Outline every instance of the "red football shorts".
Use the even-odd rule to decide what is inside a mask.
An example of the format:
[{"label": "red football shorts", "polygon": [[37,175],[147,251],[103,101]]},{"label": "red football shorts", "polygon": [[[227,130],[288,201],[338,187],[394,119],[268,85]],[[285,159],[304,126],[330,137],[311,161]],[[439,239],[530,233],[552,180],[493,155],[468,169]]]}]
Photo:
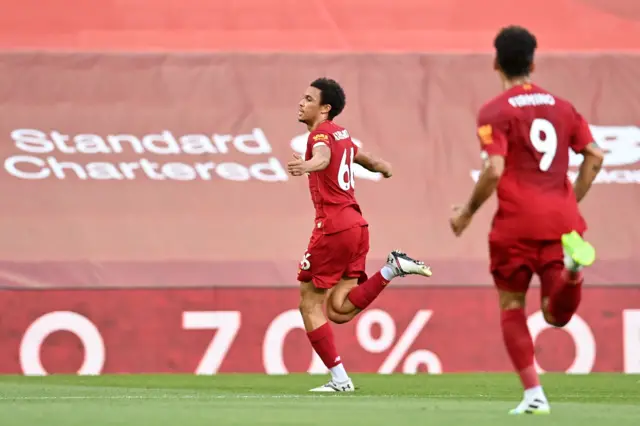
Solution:
[{"label": "red football shorts", "polygon": [[564,257],[562,244],[560,240],[547,240],[541,241],[527,240],[505,242],[497,241],[490,241],[489,245],[490,253],[490,268],[496,287],[501,290],[511,292],[527,292],[534,273],[540,276],[542,297],[548,296],[555,281],[557,275],[561,273],[564,268]]},{"label": "red football shorts", "polygon": [[320,232],[313,232],[306,252],[299,266],[298,281],[303,282],[312,282],[316,288],[329,289],[333,287],[343,278],[358,278],[360,282],[366,278],[365,269],[367,256],[369,249],[369,233],[368,226],[351,228],[334,234],[325,235]]}]

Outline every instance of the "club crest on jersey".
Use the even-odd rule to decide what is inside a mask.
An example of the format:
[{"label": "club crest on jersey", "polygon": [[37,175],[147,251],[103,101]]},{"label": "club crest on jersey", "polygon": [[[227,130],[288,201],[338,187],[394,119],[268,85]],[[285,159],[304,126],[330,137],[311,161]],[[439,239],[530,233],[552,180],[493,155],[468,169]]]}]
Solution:
[{"label": "club crest on jersey", "polygon": [[313,136],[313,140],[316,142],[321,141],[328,141],[328,135],[327,135],[323,133],[320,133]]},{"label": "club crest on jersey", "polygon": [[489,124],[479,127],[477,132],[479,137],[484,145],[488,145],[492,143],[492,126]]}]

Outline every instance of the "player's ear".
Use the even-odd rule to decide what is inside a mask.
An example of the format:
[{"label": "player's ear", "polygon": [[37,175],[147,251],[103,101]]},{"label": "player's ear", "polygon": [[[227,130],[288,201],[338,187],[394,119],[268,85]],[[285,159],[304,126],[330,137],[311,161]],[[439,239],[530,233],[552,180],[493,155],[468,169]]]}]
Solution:
[{"label": "player's ear", "polygon": [[532,62],[529,69],[529,73],[533,73],[535,70],[535,62]]},{"label": "player's ear", "polygon": [[493,67],[495,71],[501,71],[499,63],[497,57],[494,58]]},{"label": "player's ear", "polygon": [[326,105],[321,105],[320,108],[321,113],[326,114],[328,114],[331,109],[331,105],[329,104],[324,104]]}]

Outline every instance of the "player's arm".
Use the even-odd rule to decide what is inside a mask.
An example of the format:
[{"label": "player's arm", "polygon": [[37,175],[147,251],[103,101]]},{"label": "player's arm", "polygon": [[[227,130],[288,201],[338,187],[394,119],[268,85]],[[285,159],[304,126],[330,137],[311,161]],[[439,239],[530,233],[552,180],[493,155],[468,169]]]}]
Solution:
[{"label": "player's arm", "polygon": [[450,219],[450,225],[455,235],[460,236],[469,225],[474,215],[494,192],[504,171],[507,152],[506,124],[490,116],[486,117],[482,110],[479,116],[477,133],[481,146],[481,156],[484,161],[482,171],[467,203],[463,206],[455,206],[453,215]]},{"label": "player's arm", "polygon": [[585,197],[601,168],[604,158],[604,154],[596,142],[592,142],[579,152],[583,155],[584,159],[580,167],[578,176],[574,184],[574,190],[578,203]]},{"label": "player's arm", "polygon": [[371,172],[375,172],[382,173],[385,178],[388,178],[392,176],[392,168],[390,163],[380,158],[376,158],[371,154],[362,150],[358,150],[354,158],[354,162],[360,165]]},{"label": "player's arm", "polygon": [[309,160],[304,162],[304,172],[307,173],[319,171],[326,169],[330,163],[331,157],[331,151],[329,147],[323,143],[314,145],[312,152],[312,158]]},{"label": "player's arm", "polygon": [[470,217],[474,215],[492,194],[495,190],[504,170],[505,162],[505,157],[507,153],[507,138],[502,124],[493,120],[484,121],[480,118],[478,124],[477,134],[481,147],[481,156],[484,161],[482,171],[469,199],[463,209],[463,213]]},{"label": "player's arm", "polygon": [[467,203],[464,207],[464,213],[472,217],[491,196],[494,192],[503,173],[505,164],[505,159],[503,155],[499,154],[488,154],[483,150],[485,160],[478,180]]},{"label": "player's arm", "polygon": [[330,164],[331,156],[331,150],[329,146],[330,142],[329,135],[325,133],[316,133],[310,135],[307,144],[307,152],[311,151],[312,155],[310,159],[306,161],[300,155],[296,154],[292,155],[294,159],[287,164],[288,172],[293,176],[301,176],[307,173],[324,170]]},{"label": "player's arm", "polygon": [[504,170],[505,159],[503,155],[499,153],[489,153],[483,150],[483,158],[485,158],[484,166],[482,170],[468,202],[463,207],[455,206],[453,216],[450,220],[450,225],[455,235],[460,236],[469,225],[474,215],[493,193],[496,188]]},{"label": "player's arm", "polygon": [[603,152],[594,140],[593,136],[586,121],[578,112],[574,110],[575,124],[571,142],[571,147],[574,152],[579,153],[583,155],[583,161],[580,167],[578,176],[574,184],[574,190],[578,203],[585,197],[601,168],[604,158]]}]

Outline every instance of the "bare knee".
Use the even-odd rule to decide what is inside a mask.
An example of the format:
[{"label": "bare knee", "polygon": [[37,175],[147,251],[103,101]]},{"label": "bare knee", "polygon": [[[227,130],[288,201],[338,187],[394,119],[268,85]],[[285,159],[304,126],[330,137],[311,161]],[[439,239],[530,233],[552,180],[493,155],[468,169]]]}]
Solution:
[{"label": "bare knee", "polygon": [[336,324],[343,324],[349,322],[353,317],[353,316],[345,314],[338,313],[336,312],[332,309],[328,309],[327,312],[327,316],[329,320]]},{"label": "bare knee", "polygon": [[550,325],[556,327],[564,327],[570,320],[563,321],[554,317],[549,310],[549,298],[544,298],[542,301],[542,310],[545,321]]},{"label": "bare knee", "polygon": [[517,293],[513,292],[499,291],[499,301],[501,310],[522,309],[525,307],[525,301],[526,293]]},{"label": "bare knee", "polygon": [[316,301],[309,298],[302,296],[299,305],[299,311],[303,317],[308,316],[315,314],[319,307],[316,302]]},{"label": "bare knee", "polygon": [[303,319],[305,329],[308,331],[314,330],[323,325],[326,321],[322,307],[324,300],[326,291],[322,289],[316,289],[312,283],[301,283],[301,289],[299,306],[299,310]]},{"label": "bare knee", "polygon": [[544,318],[547,323],[552,326],[557,327],[563,327],[570,321],[562,321],[558,320],[551,315],[548,311],[543,311]]},{"label": "bare knee", "polygon": [[328,311],[333,310],[335,314],[338,314],[350,316],[350,320],[355,315],[351,315],[355,309],[359,312],[349,299],[348,295],[357,285],[357,279],[347,279],[343,278],[332,290],[328,298]]}]

